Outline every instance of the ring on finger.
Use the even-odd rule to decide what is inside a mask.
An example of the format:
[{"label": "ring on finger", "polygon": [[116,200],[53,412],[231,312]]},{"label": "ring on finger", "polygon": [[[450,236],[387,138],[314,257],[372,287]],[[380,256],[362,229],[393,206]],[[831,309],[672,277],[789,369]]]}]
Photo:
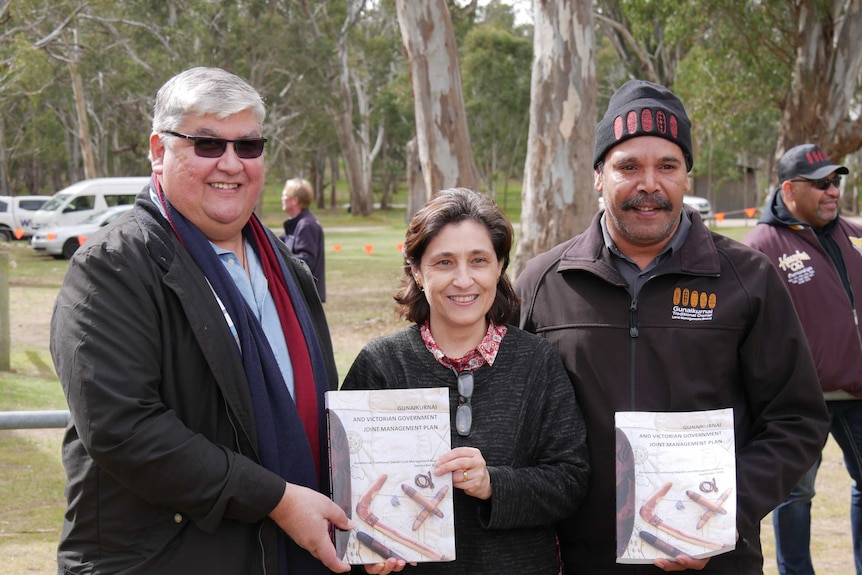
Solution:
[{"label": "ring on finger", "polygon": [[467,470],[462,470],[462,481],[464,482],[468,481],[468,474]]}]

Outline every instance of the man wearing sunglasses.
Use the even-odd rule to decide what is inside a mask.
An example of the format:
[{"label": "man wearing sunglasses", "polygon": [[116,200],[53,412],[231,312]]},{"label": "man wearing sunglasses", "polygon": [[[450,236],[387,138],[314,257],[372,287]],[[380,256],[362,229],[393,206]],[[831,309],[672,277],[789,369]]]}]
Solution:
[{"label": "man wearing sunglasses", "polygon": [[[862,574],[862,486],[862,342],[855,296],[862,294],[862,227],[840,216],[839,207],[841,176],[850,173],[846,167],[832,164],[824,152],[815,144],[802,144],[785,152],[778,165],[779,186],[769,199],[757,226],[742,241],[767,254],[787,286],[810,343],[831,421],[831,433],[843,452],[846,468],[855,482],[851,495],[851,521],[856,573]],[[819,460],[795,488],[786,501],[776,508],[773,514],[778,571],[782,574],[814,574],[809,548],[810,536],[810,512]]]},{"label": "man wearing sunglasses", "polygon": [[134,209],[80,247],[71,262],[52,317],[51,352],[72,413],[62,447],[68,505],[58,552],[59,571],[65,574],[149,574],[203,573],[273,575],[347,572],[350,566],[338,559],[328,533],[331,524],[347,530],[352,526],[343,511],[329,499],[323,393],[338,384],[327,323],[310,274],[252,212],[264,186],[263,98],[244,80],[219,68],[192,68],[169,79],[156,96],[149,154],[154,176],[136,199]]}]

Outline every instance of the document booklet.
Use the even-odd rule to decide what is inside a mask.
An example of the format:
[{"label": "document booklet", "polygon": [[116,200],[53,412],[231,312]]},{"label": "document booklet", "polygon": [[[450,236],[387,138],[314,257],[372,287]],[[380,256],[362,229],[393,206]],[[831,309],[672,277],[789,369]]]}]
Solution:
[{"label": "document booklet", "polygon": [[733,550],[736,543],[736,488],[735,447],[733,409],[677,413],[663,412],[619,412],[615,414],[616,440],[617,521],[617,563],[651,563],[658,558],[674,558],[682,554],[694,558],[705,558]]},{"label": "document booklet", "polygon": [[329,391],[325,397],[327,413],[333,498],[353,520],[355,529],[349,533],[338,531],[334,534],[337,554],[350,564],[378,563],[389,557],[403,558],[408,562],[451,561],[455,559],[454,529],[451,475],[434,476],[432,470],[437,459],[451,449],[449,399],[446,387],[409,389]]}]

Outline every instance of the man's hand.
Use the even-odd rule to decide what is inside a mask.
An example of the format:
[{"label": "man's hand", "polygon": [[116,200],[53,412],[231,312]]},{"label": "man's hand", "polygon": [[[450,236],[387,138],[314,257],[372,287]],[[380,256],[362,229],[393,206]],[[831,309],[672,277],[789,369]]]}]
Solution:
[{"label": "man's hand", "polygon": [[[366,571],[369,575],[387,575],[394,572],[401,572],[407,564],[403,559],[397,559],[390,557],[384,562],[373,564],[366,564],[364,567]],[[415,566],[416,562],[409,564]]]},{"label": "man's hand", "polygon": [[704,569],[710,558],[700,559],[695,559],[682,554],[673,559],[658,559],[654,561],[654,565],[665,571],[669,571],[700,570]]},{"label": "man's hand", "polygon": [[342,573],[350,571],[350,565],[337,557],[335,549],[330,537],[330,523],[341,530],[351,530],[354,526],[341,508],[328,498],[320,493],[302,486],[286,483],[284,494],[276,507],[268,514],[291,539],[305,549],[332,571]]}]

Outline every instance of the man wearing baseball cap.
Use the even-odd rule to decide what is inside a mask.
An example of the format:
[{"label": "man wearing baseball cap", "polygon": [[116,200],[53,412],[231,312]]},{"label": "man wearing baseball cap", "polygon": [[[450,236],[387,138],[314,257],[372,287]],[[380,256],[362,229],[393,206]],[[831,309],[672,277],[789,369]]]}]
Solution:
[{"label": "man wearing baseball cap", "polygon": [[[777,269],[789,291],[808,338],[831,421],[830,431],[843,452],[846,467],[854,482],[851,495],[851,522],[856,573],[862,574],[862,483],[862,342],[855,296],[862,294],[862,227],[840,216],[839,207],[841,176],[850,173],[845,166],[835,165],[816,144],[804,144],[793,147],[784,154],[778,165],[779,186],[770,198],[757,226],[742,241],[765,253]],[[773,511],[777,565],[780,574],[814,575],[809,547],[811,508],[819,459],[785,501]]]},{"label": "man wearing baseball cap", "polygon": [[[828,417],[804,333],[777,272],[764,255],[708,229],[696,211],[683,205],[683,195],[691,188],[688,173],[694,164],[691,124],[680,99],[666,87],[636,79],[618,88],[596,129],[594,188],[603,196],[605,209],[597,213],[587,230],[530,261],[515,282],[521,299],[520,327],[549,339],[561,356],[585,416],[592,471],[588,492],[578,511],[558,527],[564,575],[648,574],[693,569],[715,574],[762,574],[759,523],[790,491],[819,455],[828,428]],[[694,412],[733,408],[736,466],[736,547],[709,558],[694,558],[674,551],[648,565],[618,563],[631,535],[618,536],[618,528],[626,517],[635,531],[654,532],[656,523],[647,524],[634,509],[616,505],[615,412]],[[672,517],[678,517],[672,502],[666,500],[658,513],[665,519],[668,505]],[[694,525],[678,525],[679,530],[695,531]]]}]

